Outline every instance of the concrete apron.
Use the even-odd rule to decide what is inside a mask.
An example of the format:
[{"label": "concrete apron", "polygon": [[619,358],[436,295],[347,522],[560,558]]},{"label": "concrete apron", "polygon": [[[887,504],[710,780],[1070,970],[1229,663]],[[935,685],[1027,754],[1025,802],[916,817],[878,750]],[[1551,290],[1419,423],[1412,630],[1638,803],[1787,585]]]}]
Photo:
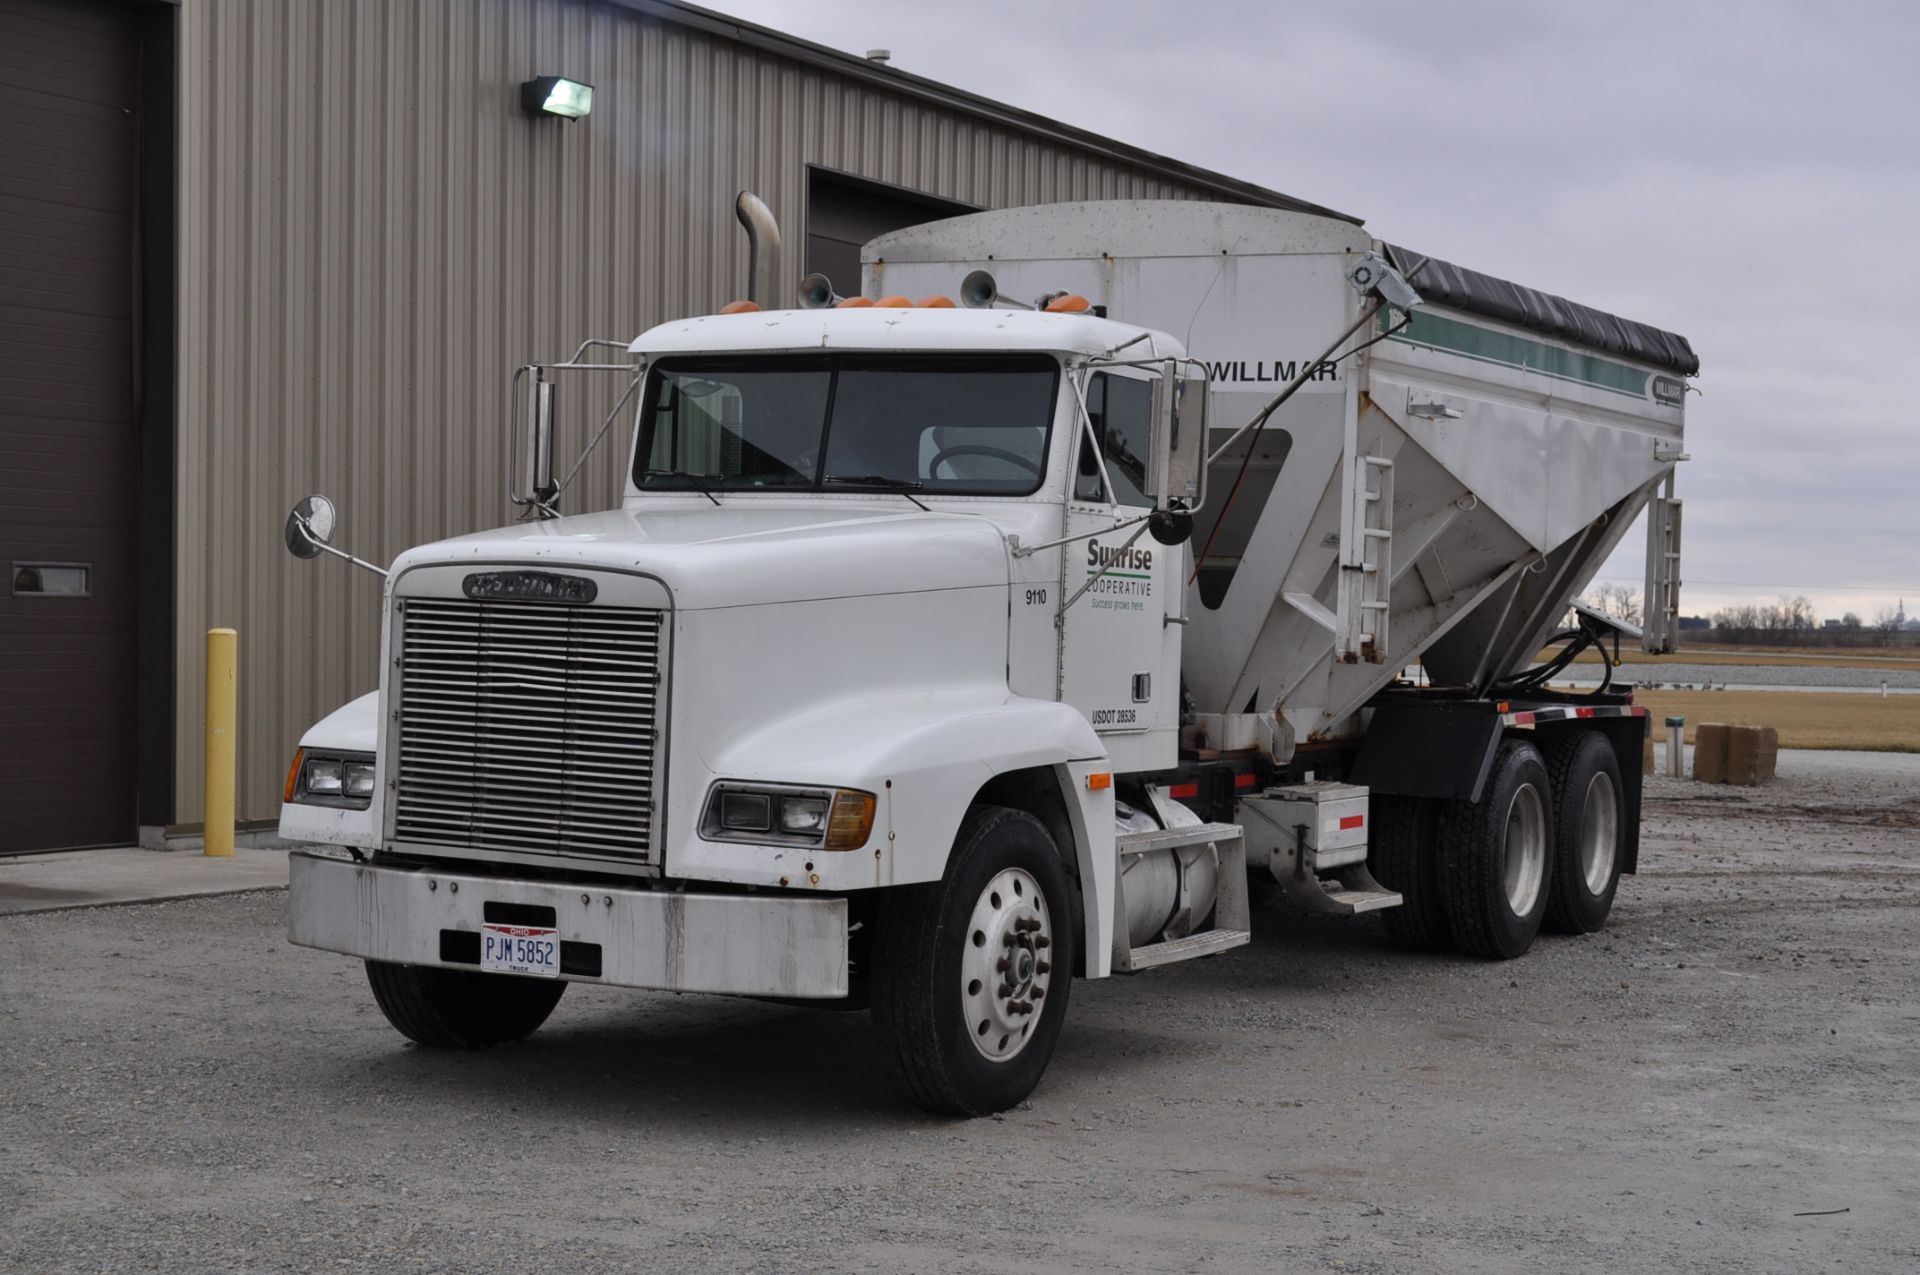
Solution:
[{"label": "concrete apron", "polygon": [[210,858],[198,852],[122,848],[71,851],[0,858],[0,916],[135,903],[151,903],[199,896],[285,888],[289,876],[285,849],[239,848],[232,857]]}]

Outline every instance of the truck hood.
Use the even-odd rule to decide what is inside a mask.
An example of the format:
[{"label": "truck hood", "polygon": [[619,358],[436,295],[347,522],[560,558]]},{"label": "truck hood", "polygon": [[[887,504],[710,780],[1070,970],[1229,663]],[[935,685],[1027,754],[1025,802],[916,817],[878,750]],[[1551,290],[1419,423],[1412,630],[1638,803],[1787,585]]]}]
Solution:
[{"label": "truck hood", "polygon": [[652,575],[666,583],[680,609],[696,609],[1005,585],[1009,577],[1005,539],[998,527],[982,517],[933,511],[777,506],[754,500],[737,500],[715,507],[619,510],[523,524],[437,542],[407,551],[392,566],[396,580],[409,568],[434,564],[503,562],[537,564],[549,569],[614,570]]}]

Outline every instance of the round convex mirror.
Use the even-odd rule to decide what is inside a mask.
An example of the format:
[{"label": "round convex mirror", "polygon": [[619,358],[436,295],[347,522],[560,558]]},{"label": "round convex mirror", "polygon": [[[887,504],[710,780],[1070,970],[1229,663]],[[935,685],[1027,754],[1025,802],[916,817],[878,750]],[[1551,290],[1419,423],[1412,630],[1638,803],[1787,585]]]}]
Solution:
[{"label": "round convex mirror", "polygon": [[288,551],[298,558],[309,559],[316,557],[324,546],[331,543],[335,531],[336,519],[335,508],[327,497],[316,494],[303,498],[293,508],[288,517],[285,528],[285,541]]}]

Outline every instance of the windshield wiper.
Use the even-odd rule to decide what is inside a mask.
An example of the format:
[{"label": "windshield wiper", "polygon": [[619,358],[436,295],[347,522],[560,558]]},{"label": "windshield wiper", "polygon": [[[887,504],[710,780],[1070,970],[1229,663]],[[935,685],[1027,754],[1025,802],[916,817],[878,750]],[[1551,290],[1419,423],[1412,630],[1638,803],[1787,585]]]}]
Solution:
[{"label": "windshield wiper", "polygon": [[823,485],[833,485],[880,488],[897,492],[923,511],[931,511],[910,493],[923,490],[926,484],[921,481],[878,474],[829,476],[823,480]]},{"label": "windshield wiper", "polygon": [[642,478],[657,477],[682,480],[705,496],[717,507],[722,504],[706,483],[703,477],[683,470],[648,468],[643,471]]}]

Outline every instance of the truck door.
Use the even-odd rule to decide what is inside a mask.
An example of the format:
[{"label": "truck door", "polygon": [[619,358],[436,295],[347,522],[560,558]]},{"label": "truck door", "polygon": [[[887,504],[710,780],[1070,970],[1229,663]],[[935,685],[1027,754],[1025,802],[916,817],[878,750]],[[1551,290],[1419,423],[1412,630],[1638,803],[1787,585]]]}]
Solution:
[{"label": "truck door", "polygon": [[1096,372],[1086,381],[1086,409],[1092,432],[1078,443],[1068,516],[1069,534],[1100,533],[1063,546],[1061,597],[1070,598],[1086,588],[1064,613],[1062,697],[1084,713],[1103,736],[1143,734],[1177,728],[1178,676],[1176,639],[1165,618],[1183,595],[1184,548],[1160,545],[1138,524],[1110,531],[1117,518],[1135,518],[1153,508],[1144,492],[1150,426],[1151,374],[1128,369]]}]

